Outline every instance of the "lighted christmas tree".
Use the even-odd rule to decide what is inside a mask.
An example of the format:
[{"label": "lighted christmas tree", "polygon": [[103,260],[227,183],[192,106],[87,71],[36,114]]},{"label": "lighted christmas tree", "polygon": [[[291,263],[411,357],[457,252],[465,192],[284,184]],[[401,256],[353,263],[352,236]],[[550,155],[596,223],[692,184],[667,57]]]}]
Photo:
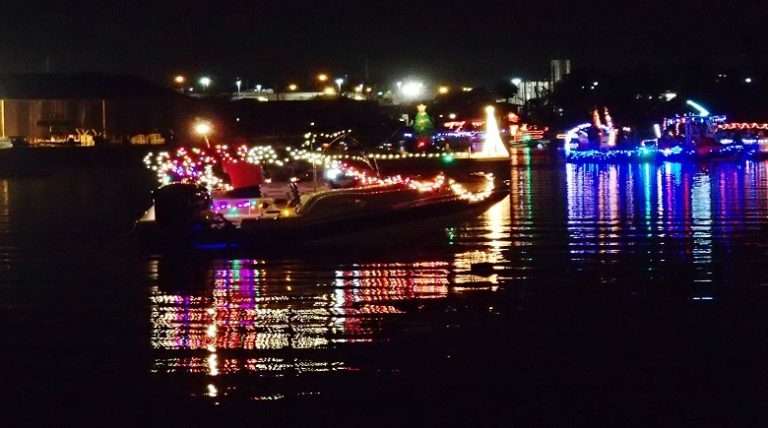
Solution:
[{"label": "lighted christmas tree", "polygon": [[509,153],[501,139],[495,115],[495,109],[491,105],[485,108],[487,116],[486,121],[486,127],[485,138],[480,155],[481,157],[492,158],[504,158],[509,157]]},{"label": "lighted christmas tree", "polygon": [[417,136],[422,137],[431,137],[434,131],[434,126],[430,117],[426,112],[426,105],[421,104],[417,107],[418,111],[414,119],[413,128]]}]

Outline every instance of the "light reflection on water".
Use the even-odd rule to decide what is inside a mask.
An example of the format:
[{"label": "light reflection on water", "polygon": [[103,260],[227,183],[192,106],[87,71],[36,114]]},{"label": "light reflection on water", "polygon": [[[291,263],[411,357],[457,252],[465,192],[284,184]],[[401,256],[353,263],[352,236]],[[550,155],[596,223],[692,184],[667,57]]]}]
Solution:
[{"label": "light reflection on water", "polygon": [[[445,298],[452,290],[453,286],[474,281],[487,282],[487,278],[474,275],[469,272],[472,263],[496,259],[479,250],[455,254],[455,261],[425,261],[402,263],[354,263],[329,272],[311,271],[312,267],[298,263],[272,264],[263,260],[232,259],[211,261],[202,284],[190,284],[190,289],[199,291],[199,295],[184,294],[187,289],[175,293],[164,291],[156,285],[151,288],[151,319],[153,327],[152,346],[157,349],[252,349],[263,350],[324,348],[335,343],[370,342],[377,332],[376,324],[383,315],[403,313],[395,304],[401,301]],[[159,265],[163,260],[149,260],[150,279],[159,280]],[[310,272],[297,272],[303,268]]]},{"label": "light reflection on water", "polygon": [[[0,177],[0,311],[7,329],[0,337],[0,360],[27,390],[35,385],[62,385],[51,397],[72,386],[61,373],[108,372],[129,383],[153,382],[184,394],[221,399],[237,395],[267,401],[325,390],[305,379],[331,379],[322,386],[365,373],[374,384],[380,373],[404,373],[409,367],[413,340],[432,339],[441,347],[445,336],[468,326],[489,326],[479,343],[505,343],[522,323],[530,330],[542,319],[556,319],[560,312],[540,302],[586,306],[585,313],[616,304],[615,296],[661,303],[674,311],[720,309],[736,291],[749,300],[768,284],[767,245],[764,238],[768,225],[768,162],[636,165],[531,165],[529,153],[514,154],[509,197],[475,219],[455,225],[419,245],[323,250],[291,254],[229,257],[140,259],[141,272],[133,276],[137,260],[127,235],[147,193],[128,172],[123,180],[105,180],[113,171],[76,170],[49,176]],[[393,364],[392,354],[405,355]],[[130,375],[114,374],[115,366]],[[584,332],[578,339],[596,337]],[[506,357],[506,347],[496,355]]]},{"label": "light reflection on water", "polygon": [[[149,259],[146,268],[150,291],[151,345],[157,352],[152,369],[153,373],[184,373],[214,377],[250,374],[259,376],[357,370],[342,358],[329,358],[327,353],[316,356],[302,351],[332,351],[338,347],[384,340],[384,321],[406,314],[413,302],[438,300],[467,293],[496,291],[497,275],[476,274],[471,270],[474,263],[504,263],[503,249],[508,246],[509,200],[505,199],[486,212],[478,225],[457,225],[454,232],[463,237],[473,236],[477,243],[445,234],[445,242],[438,244],[434,255],[416,259],[406,252],[401,260],[394,253],[384,258],[395,261],[359,260],[352,253],[336,262],[318,261],[317,255],[294,259],[205,259],[193,260]],[[205,385],[211,391],[202,394],[219,400],[222,386],[215,382]]]},{"label": "light reflection on water", "polygon": [[[729,266],[721,260],[727,256],[734,241],[749,245],[763,245],[756,236],[766,219],[766,194],[767,184],[766,162],[741,164],[726,163],[703,165],[673,163],[633,165],[565,165],[567,197],[567,226],[570,257],[568,262],[586,270],[608,264],[626,264],[630,257],[634,263],[644,264],[647,272],[671,270],[671,266],[693,269],[687,275],[679,275],[683,282],[712,284],[717,274]],[[647,273],[642,279],[654,280],[659,278]],[[604,280],[617,280],[604,276]]]},{"label": "light reflection on water", "polygon": [[[733,247],[766,248],[757,235],[768,219],[768,163],[716,164],[567,165],[555,167],[533,166],[524,158],[513,159],[510,196],[474,220],[448,228],[442,242],[432,242],[430,251],[403,248],[369,260],[354,253],[328,258],[222,259],[193,262],[200,271],[186,285],[167,287],[162,277],[178,275],[178,269],[163,269],[171,261],[157,258],[148,262],[152,332],[151,343],[156,352],[153,373],[187,373],[209,378],[197,393],[219,399],[223,376],[259,376],[346,371],[361,369],[341,356],[345,346],[367,346],[387,339],[398,322],[423,309],[425,302],[443,301],[456,312],[460,306],[455,299],[471,299],[481,293],[536,288],[552,283],[556,287],[616,285],[635,293],[666,287],[685,296],[683,301],[712,301],[740,270],[761,262],[755,256],[741,260],[742,266],[730,266]],[[476,274],[471,267],[482,263],[495,266],[493,273]]]}]

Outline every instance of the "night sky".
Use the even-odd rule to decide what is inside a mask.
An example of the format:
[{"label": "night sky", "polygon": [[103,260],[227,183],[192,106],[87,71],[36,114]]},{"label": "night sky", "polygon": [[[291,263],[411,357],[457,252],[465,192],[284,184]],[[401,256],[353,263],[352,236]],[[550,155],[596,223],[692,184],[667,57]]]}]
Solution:
[{"label": "night sky", "polygon": [[616,1],[571,2],[550,0],[464,1],[291,1],[197,0],[175,1],[145,0],[112,2],[93,0],[58,2],[3,0],[0,4],[0,72],[45,71],[47,56],[52,71],[102,71],[131,73],[165,83],[178,71],[191,76],[207,73],[219,82],[241,77],[265,82],[303,80],[319,71],[362,77],[366,55],[372,78],[386,81],[409,75],[427,78],[475,83],[521,75],[528,78],[547,77],[547,59],[555,57],[571,58],[577,66],[604,67],[621,71],[639,64],[669,63],[683,59],[764,62],[768,51],[768,6],[757,1],[744,4],[724,0],[675,2],[654,0],[631,3]]}]

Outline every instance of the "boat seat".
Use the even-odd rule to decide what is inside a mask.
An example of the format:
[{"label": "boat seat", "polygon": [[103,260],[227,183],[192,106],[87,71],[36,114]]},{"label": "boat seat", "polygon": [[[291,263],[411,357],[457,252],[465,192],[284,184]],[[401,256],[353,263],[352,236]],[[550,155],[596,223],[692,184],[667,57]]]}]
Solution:
[{"label": "boat seat", "polygon": [[265,183],[260,185],[261,196],[265,198],[282,199],[290,199],[292,195],[291,190],[289,183],[285,182],[286,183]]}]

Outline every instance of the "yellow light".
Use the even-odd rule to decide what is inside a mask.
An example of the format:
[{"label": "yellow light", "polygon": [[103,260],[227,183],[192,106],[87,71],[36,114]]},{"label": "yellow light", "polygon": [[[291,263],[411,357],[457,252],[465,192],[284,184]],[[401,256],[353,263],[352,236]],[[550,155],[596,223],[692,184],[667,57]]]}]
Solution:
[{"label": "yellow light", "polygon": [[194,131],[198,134],[202,136],[206,136],[210,134],[212,131],[212,125],[206,122],[200,122],[194,125]]},{"label": "yellow light", "polygon": [[289,90],[292,91],[296,91],[298,87],[296,84],[290,84],[288,87]]},{"label": "yellow light", "polygon": [[328,80],[328,76],[325,74],[321,74],[323,73],[319,74],[318,74],[317,78],[319,82],[324,82]]},{"label": "yellow light", "polygon": [[462,87],[462,91],[467,92],[469,92],[473,90],[473,88],[471,87]]},{"label": "yellow light", "polygon": [[328,86],[323,89],[323,93],[326,95],[336,95],[336,90],[334,87]]},{"label": "yellow light", "polygon": [[450,89],[448,86],[440,86],[438,90],[439,93],[444,95],[449,93]]},{"label": "yellow light", "polygon": [[186,81],[185,80],[184,76],[180,75],[178,75],[174,77],[174,82],[178,84],[182,84]]}]

